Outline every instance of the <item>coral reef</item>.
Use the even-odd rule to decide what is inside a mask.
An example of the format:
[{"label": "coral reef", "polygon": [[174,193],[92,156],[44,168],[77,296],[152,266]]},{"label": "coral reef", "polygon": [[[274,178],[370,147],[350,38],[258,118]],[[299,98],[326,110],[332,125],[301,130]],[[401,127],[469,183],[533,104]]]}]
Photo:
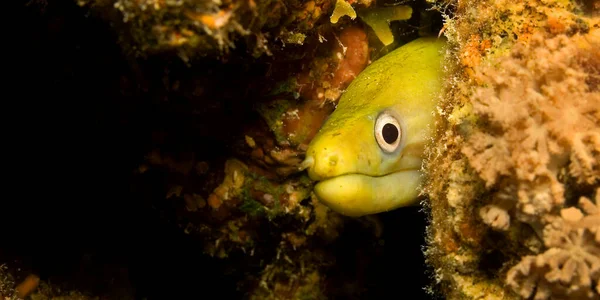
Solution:
[{"label": "coral reef", "polygon": [[598,233],[600,229],[600,188],[596,192],[595,204],[585,197],[580,198],[578,208],[572,207],[560,210],[560,216],[552,215],[547,216],[548,220],[543,232],[544,245],[548,250],[535,256],[531,255],[526,256],[516,265],[510,269],[507,275],[507,283],[525,299],[535,294],[534,299],[544,299],[562,297],[581,299],[590,299],[597,298],[600,293],[600,237]]},{"label": "coral reef", "polygon": [[[318,299],[334,295],[356,296],[363,292],[365,277],[347,278],[346,285],[356,284],[354,289],[341,289],[330,282],[336,278],[327,273],[336,268],[328,248],[336,244],[343,228],[349,223],[358,223],[360,229],[378,225],[377,216],[364,221],[356,221],[340,216],[321,204],[311,196],[312,183],[300,168],[307,145],[335,106],[340,96],[353,79],[373,60],[402,43],[402,38],[385,47],[370,26],[342,16],[337,23],[312,23],[313,15],[290,10],[290,41],[279,37],[282,42],[296,44],[282,49],[270,58],[260,57],[254,64],[266,64],[254,78],[243,77],[237,81],[217,82],[213,79],[194,75],[194,80],[181,80],[173,71],[165,81],[167,86],[173,86],[171,93],[179,94],[200,112],[216,102],[232,101],[241,113],[234,120],[236,130],[227,131],[227,150],[219,157],[203,154],[212,144],[188,142],[199,139],[196,132],[176,132],[172,128],[154,132],[155,144],[136,174],[143,186],[154,177],[165,177],[166,187],[164,196],[154,202],[160,211],[175,211],[171,221],[189,236],[202,242],[204,254],[229,263],[240,265],[237,272],[245,274],[239,284],[250,298],[260,299],[305,298]],[[424,22],[415,4],[415,13],[403,5],[399,16],[390,13],[388,18],[417,23]],[[323,2],[306,2],[309,11],[325,11]],[[410,39],[420,33],[416,28],[403,28],[403,38]],[[172,151],[173,136],[184,136],[186,146],[177,145]],[[369,3],[351,2],[354,7],[360,6],[359,14],[364,16]],[[398,29],[385,22],[391,34],[398,35]],[[191,116],[192,124],[206,114]],[[246,90],[231,89],[237,82]],[[213,122],[203,121],[209,126],[219,123],[216,117]],[[378,235],[369,233],[367,240],[376,239]],[[376,13],[387,13],[383,5]],[[227,95],[224,100],[220,100],[221,93]],[[367,247],[383,247],[376,243]],[[205,51],[195,47],[194,51]]]},{"label": "coral reef", "polygon": [[15,284],[13,276],[8,271],[8,267],[4,264],[0,264],[0,298],[14,300],[19,299],[15,290]]},{"label": "coral reef", "polygon": [[431,222],[427,254],[441,288],[448,297],[474,299],[486,295],[486,299],[528,298],[543,299],[567,297],[581,299],[597,299],[600,295],[598,287],[600,245],[595,235],[599,225],[594,204],[590,200],[598,197],[600,146],[597,142],[600,132],[600,93],[597,79],[600,75],[600,35],[598,20],[575,3],[562,1],[527,1],[516,3],[498,1],[470,6],[468,1],[455,2],[455,16],[449,19],[444,30],[455,50],[448,53],[450,73],[448,96],[441,104],[438,136],[429,154],[429,183],[427,190],[430,196]]},{"label": "coral reef", "polygon": [[216,56],[225,55],[238,47],[242,41],[252,49],[254,56],[269,55],[288,44],[302,44],[305,37],[312,32],[316,24],[326,17],[333,8],[332,0],[302,1],[213,1],[169,0],[165,1],[149,0],[138,1],[122,0],[115,1],[105,0],[77,0],[79,5],[88,7],[104,16],[107,20],[120,24],[123,29],[120,38],[124,47],[134,53],[144,55],[167,51],[176,51],[182,59],[188,60],[198,56]]},{"label": "coral reef", "polygon": [[[327,243],[334,243],[344,225],[348,220],[334,213],[311,197],[312,183],[300,168],[306,146],[334,107],[343,90],[368,63],[372,49],[369,45],[367,31],[361,26],[340,23],[340,27],[323,26],[318,36],[306,36],[303,42],[308,46],[299,53],[281,56],[281,60],[270,61],[266,76],[250,80],[251,91],[247,97],[261,99],[251,104],[258,117],[241,120],[239,130],[231,140],[228,155],[218,159],[203,156],[192,146],[186,150],[169,151],[168,136],[174,135],[172,131],[155,134],[157,142],[137,172],[142,181],[157,174],[165,174],[169,187],[166,191],[165,198],[158,203],[176,211],[175,223],[188,235],[203,242],[204,254],[228,261],[249,266],[238,271],[247,273],[240,284],[251,299],[273,299],[305,297],[318,299],[326,296],[327,270],[333,267],[331,259],[323,260],[328,252],[321,248]],[[209,92],[203,91],[204,100]]]},{"label": "coral reef", "polygon": [[[431,28],[434,21],[425,1],[346,1],[319,0],[311,1],[77,0],[79,4],[102,16],[114,29],[133,74],[119,74],[124,100],[141,99],[149,104],[138,111],[151,115],[121,122],[118,127],[141,120],[151,133],[146,160],[138,169],[134,179],[137,193],[152,200],[137,204],[136,213],[148,209],[204,247],[193,255],[235,266],[241,289],[252,299],[355,297],[365,289],[365,249],[382,249],[380,216],[351,221],[329,210],[310,195],[312,184],[299,169],[307,144],[330,113],[344,89],[365,66],[393,48]],[[573,298],[598,299],[599,269],[598,188],[600,183],[599,68],[598,1],[529,0],[523,1],[490,0],[486,1],[437,1],[438,10],[449,14],[441,34],[447,36],[452,47],[448,54],[448,95],[440,107],[439,130],[427,163],[430,180],[425,192],[430,196],[431,223],[426,254],[443,293],[450,299]],[[362,228],[376,228],[360,240],[354,231],[346,232],[356,242],[332,255],[343,231],[350,224]],[[46,295],[82,294],[42,282],[31,298],[46,299]],[[355,273],[344,276],[330,272],[344,263],[334,261],[344,252],[359,253],[345,264],[358,266]],[[406,233],[398,229],[394,238],[406,241]],[[45,8],[46,1],[30,0]]]},{"label": "coral reef", "polygon": [[[79,5],[112,26],[128,66],[106,64],[132,72],[112,73],[122,90],[97,96],[141,103],[118,116],[118,129],[139,121],[145,146],[146,159],[134,175],[134,189],[144,201],[132,201],[136,215],[152,210],[160,226],[176,229],[202,246],[192,255],[233,265],[239,277],[232,277],[250,299],[319,298],[335,295],[355,297],[363,292],[369,255],[380,249],[381,222],[378,216],[353,221],[334,213],[311,196],[312,183],[299,169],[306,147],[346,87],[369,62],[435,26],[428,2],[447,15],[442,33],[449,39],[447,91],[439,109],[438,135],[428,149],[427,171],[430,218],[426,254],[441,292],[449,299],[577,298],[597,300],[600,296],[600,222],[599,218],[600,178],[600,47],[598,1],[538,0],[438,1],[378,2],[367,0],[264,1],[124,0],[77,0]],[[97,298],[42,281],[30,298],[45,299],[69,294],[73,297]],[[361,239],[352,230],[350,247],[332,252],[347,225],[374,230]],[[0,292],[4,298],[14,295],[14,280],[0,267]],[[80,60],[56,67],[73,76],[82,64],[91,69],[115,58],[105,56],[101,63],[89,65]],[[345,265],[357,265],[352,275],[331,273],[342,264],[339,253],[356,253]],[[75,57],[81,44],[73,42],[55,52]],[[109,87],[82,81],[81,95]],[[58,17],[48,24],[62,30],[76,27]],[[35,57],[37,49],[56,40],[48,39],[25,53]],[[54,4],[40,0],[30,0],[43,11]],[[132,257],[148,252],[152,260],[152,249],[140,249]],[[393,237],[405,241],[407,234],[402,230]],[[169,257],[168,265],[188,262]],[[40,82],[56,74],[41,72]],[[95,37],[95,30],[75,34]],[[183,247],[169,253],[175,256],[188,249]],[[223,267],[219,272],[228,275],[234,272]],[[188,282],[176,282],[173,286],[182,287]],[[143,116],[134,119],[132,110]]]},{"label": "coral reef", "polygon": [[[402,5],[392,4],[384,2],[380,3],[370,0],[348,1],[321,0],[305,1],[290,0],[280,1],[245,1],[239,0],[217,1],[173,0],[77,0],[78,5],[89,8],[91,12],[100,16],[120,29],[117,34],[122,48],[131,56],[151,56],[158,53],[170,52],[175,53],[183,60],[192,64],[191,60],[204,57],[229,59],[232,52],[247,58],[249,53],[254,58],[285,55],[297,46],[301,46],[311,39],[322,38],[328,27],[360,23],[367,24],[382,44],[386,46],[397,44],[398,28],[390,28],[391,22],[414,19],[413,12],[430,18],[423,1],[410,1]],[[432,27],[429,20],[420,25],[422,29]],[[415,29],[404,29],[405,36]]]},{"label": "coral reef", "polygon": [[272,259],[262,270],[256,278],[249,278],[247,282],[254,283],[248,292],[250,299],[327,299],[325,292],[325,270],[333,266],[333,261],[329,254],[321,249],[308,250],[310,246],[308,240],[316,235],[329,241],[333,241],[337,238],[338,230],[344,225],[341,217],[333,213],[328,209],[313,199],[312,202],[314,209],[315,222],[306,222],[305,226],[294,232],[282,232],[280,241],[277,246],[276,254]]},{"label": "coral reef", "polygon": [[[194,154],[182,155],[160,151],[161,143],[150,153],[138,173],[143,177],[147,171],[157,170],[171,174],[173,180],[165,197],[174,203],[180,215],[178,223],[186,233],[197,236],[206,243],[205,253],[222,258],[239,251],[254,257],[257,248],[275,232],[264,231],[265,224],[274,223],[284,220],[289,228],[309,228],[298,232],[299,239],[305,239],[316,232],[314,226],[323,226],[328,228],[324,235],[332,235],[341,222],[339,217],[320,218],[316,211],[323,211],[324,207],[316,208],[313,202],[308,201],[311,195],[312,183],[300,168],[306,146],[331,111],[341,92],[366,65],[369,57],[369,49],[365,31],[355,25],[342,28],[340,32],[330,31],[324,34],[318,48],[313,54],[295,62],[292,68],[275,68],[270,75],[271,80],[255,92],[260,97],[265,97],[254,106],[260,118],[244,126],[232,146],[235,158],[227,158],[222,167],[206,161]],[[298,66],[301,71],[296,72]]]},{"label": "coral reef", "polygon": [[58,286],[47,282],[41,281],[39,277],[31,274],[27,276],[18,284],[15,283],[15,277],[6,265],[2,264],[0,267],[0,299],[7,300],[20,300],[25,299],[38,300],[55,299],[53,300],[66,299],[88,300],[96,299],[100,299],[100,297],[87,295],[76,290]]},{"label": "coral reef", "polygon": [[263,94],[271,96],[257,104],[257,110],[268,127],[267,133],[263,127],[254,126],[248,127],[245,134],[247,147],[240,147],[240,156],[251,157],[256,164],[281,176],[285,176],[298,172],[298,166],[303,159],[306,148],[326,118],[333,110],[342,92],[362,69],[367,65],[370,55],[366,32],[358,26],[350,26],[341,29],[339,33],[331,32],[321,37],[328,40],[319,43],[319,52],[308,60],[303,60],[299,65],[301,71],[291,77],[287,74],[278,76],[275,71],[273,75],[277,78],[288,78],[267,87]]}]

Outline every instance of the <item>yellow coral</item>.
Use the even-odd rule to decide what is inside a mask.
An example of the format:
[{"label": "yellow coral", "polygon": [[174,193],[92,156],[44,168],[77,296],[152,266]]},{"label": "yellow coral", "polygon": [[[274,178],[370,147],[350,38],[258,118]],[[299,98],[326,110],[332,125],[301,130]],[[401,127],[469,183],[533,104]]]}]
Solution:
[{"label": "yellow coral", "polygon": [[353,21],[356,17],[356,13],[351,4],[347,2],[344,0],[337,0],[334,11],[330,17],[330,22],[336,24],[341,17],[346,16],[350,17]]}]

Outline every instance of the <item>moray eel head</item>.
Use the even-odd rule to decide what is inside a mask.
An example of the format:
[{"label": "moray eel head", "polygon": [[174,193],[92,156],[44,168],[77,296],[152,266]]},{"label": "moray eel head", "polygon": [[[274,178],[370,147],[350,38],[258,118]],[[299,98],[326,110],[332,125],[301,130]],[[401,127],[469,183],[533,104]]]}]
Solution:
[{"label": "moray eel head", "polygon": [[353,81],[340,99],[338,106],[309,145],[304,163],[310,178],[317,181],[314,191],[319,200],[337,212],[349,216],[359,216],[387,211],[416,204],[422,179],[421,168],[425,144],[430,140],[433,132],[434,113],[441,89],[443,48],[446,41],[434,38],[421,38],[402,46],[372,63]]}]

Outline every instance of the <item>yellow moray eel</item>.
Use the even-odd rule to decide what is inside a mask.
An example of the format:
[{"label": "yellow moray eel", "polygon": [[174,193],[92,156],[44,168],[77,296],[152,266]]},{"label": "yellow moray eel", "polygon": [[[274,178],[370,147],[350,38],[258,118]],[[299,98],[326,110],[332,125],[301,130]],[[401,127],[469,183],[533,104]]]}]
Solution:
[{"label": "yellow moray eel", "polygon": [[406,44],[375,61],[359,74],[342,96],[337,107],[309,145],[303,166],[308,169],[308,176],[317,182],[314,191],[319,200],[334,210],[342,214],[355,217],[387,211],[417,204],[419,186],[422,180],[421,168],[425,143],[430,140],[433,132],[434,113],[442,85],[442,63],[445,40],[429,37],[417,39]]}]

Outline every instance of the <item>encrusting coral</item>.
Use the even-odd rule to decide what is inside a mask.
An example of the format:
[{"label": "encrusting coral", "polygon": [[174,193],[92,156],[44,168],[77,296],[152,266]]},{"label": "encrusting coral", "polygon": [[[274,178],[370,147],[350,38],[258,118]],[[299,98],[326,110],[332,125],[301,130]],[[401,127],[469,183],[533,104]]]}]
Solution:
[{"label": "encrusting coral", "polygon": [[441,104],[438,136],[427,160],[430,180],[426,190],[430,197],[431,221],[427,254],[429,263],[435,268],[435,277],[447,297],[469,299],[558,298],[599,299],[600,255],[598,200],[600,189],[600,80],[600,37],[599,20],[576,3],[567,1],[526,1],[515,3],[492,1],[485,5],[459,1],[451,3],[456,7],[455,16],[447,21],[444,32],[453,48],[448,54],[450,75],[447,97]]},{"label": "encrusting coral", "polygon": [[[596,51],[596,58],[589,54],[600,45],[600,36],[596,30],[587,35],[570,38],[564,34],[548,40],[541,34],[534,35],[528,44],[516,44],[511,55],[498,66],[488,67],[478,79],[490,85],[478,89],[472,97],[473,112],[490,123],[485,131],[476,131],[469,139],[463,151],[470,163],[489,188],[497,183],[505,187],[505,192],[515,194],[518,220],[530,223],[541,223],[540,218],[565,202],[563,185],[559,181],[559,171],[568,164],[570,173],[579,183],[596,184],[600,171],[597,159],[600,154],[600,144],[593,142],[600,137],[600,96],[595,87],[584,84],[589,76],[584,67],[589,65],[600,64],[600,53]],[[499,183],[507,178],[517,181],[513,183]],[[509,192],[506,188],[512,184],[516,187]]]},{"label": "encrusting coral", "polygon": [[[588,66],[600,66],[600,31],[594,30],[587,34],[570,37],[562,34],[548,40],[541,34],[534,34],[528,43],[515,45],[510,56],[493,69],[487,69],[480,81],[490,84],[476,91],[472,99],[474,113],[489,122],[487,131],[478,131],[472,135],[463,151],[472,166],[489,187],[504,180],[513,182],[502,185],[505,193],[513,195],[504,199],[504,212],[495,212],[490,203],[479,210],[484,222],[496,229],[507,230],[509,226],[508,213],[513,207],[516,220],[529,224],[535,229],[543,228],[542,238],[547,251],[536,256],[525,256],[519,264],[509,270],[507,282],[524,297],[529,297],[539,279],[535,299],[544,299],[558,295],[596,298],[600,290],[594,292],[593,283],[597,283],[600,276],[600,242],[592,236],[600,225],[596,207],[584,196],[579,204],[590,214],[584,221],[581,211],[575,208],[565,208],[565,187],[560,177],[572,177],[577,184],[594,185],[598,184],[600,145],[596,142],[600,136],[600,94],[593,79],[598,73],[589,73]],[[513,185],[513,189],[508,192],[507,187]],[[596,200],[600,199],[597,191]]]},{"label": "encrusting coral", "polygon": [[145,55],[174,50],[184,60],[192,59],[196,56],[217,56],[228,53],[238,47],[239,41],[244,40],[250,47],[254,56],[269,55],[286,44],[302,44],[307,35],[311,33],[317,23],[333,9],[334,2],[330,0],[302,1],[243,1],[231,0],[223,1],[161,0],[77,0],[78,5],[90,7],[109,21],[120,25],[120,39],[124,47],[133,53]]}]

